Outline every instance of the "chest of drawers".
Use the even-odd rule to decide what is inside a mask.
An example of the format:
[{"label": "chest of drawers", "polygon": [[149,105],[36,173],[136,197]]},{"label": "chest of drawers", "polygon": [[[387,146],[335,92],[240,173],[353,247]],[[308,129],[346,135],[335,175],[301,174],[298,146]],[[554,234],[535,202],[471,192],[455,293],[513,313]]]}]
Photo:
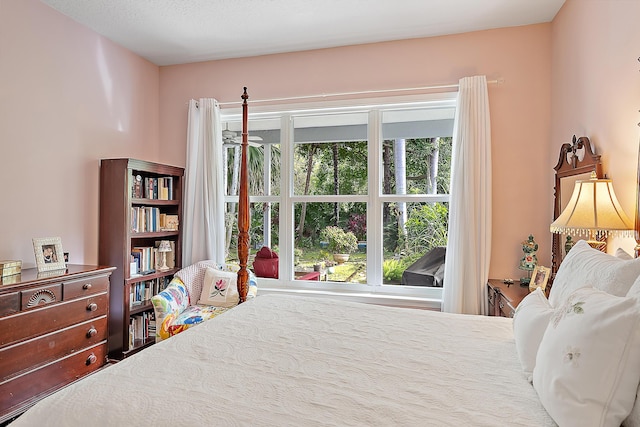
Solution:
[{"label": "chest of drawers", "polygon": [[489,315],[507,317],[513,317],[518,304],[529,294],[529,290],[528,286],[522,287],[519,281],[515,281],[510,285],[505,284],[502,280],[494,279],[489,279],[487,284],[488,288],[488,299]]},{"label": "chest of drawers", "polygon": [[107,348],[107,320],[109,301],[109,278],[114,268],[80,265],[69,265],[65,271],[38,273],[36,269],[27,269],[17,276],[4,277],[0,283],[0,423],[19,414],[49,394],[103,366],[106,362]]}]

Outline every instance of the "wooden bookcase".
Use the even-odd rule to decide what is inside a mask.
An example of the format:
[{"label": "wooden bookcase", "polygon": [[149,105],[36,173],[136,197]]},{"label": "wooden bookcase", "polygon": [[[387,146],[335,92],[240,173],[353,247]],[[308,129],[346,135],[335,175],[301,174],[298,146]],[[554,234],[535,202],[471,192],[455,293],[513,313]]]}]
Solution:
[{"label": "wooden bookcase", "polygon": [[[175,272],[181,268],[182,248],[183,179],[184,168],[131,159],[102,159],[100,166],[100,216],[99,239],[99,263],[116,267],[111,278],[108,349],[110,358],[121,359],[155,343],[154,333],[149,333],[147,337],[137,335],[134,340],[130,340],[130,324],[134,318],[153,316],[153,308],[149,299],[145,297],[134,305],[131,301],[131,294],[146,284],[158,284],[156,290],[169,282]],[[169,240],[175,250],[166,255],[175,262],[169,270],[160,271],[153,265],[141,275],[136,275],[131,268],[133,248],[156,247],[160,240]],[[177,215],[178,223],[177,230],[161,230],[159,222],[160,215]],[[156,184],[157,194],[149,194],[150,183]],[[134,220],[141,215],[147,218],[146,224]]]}]

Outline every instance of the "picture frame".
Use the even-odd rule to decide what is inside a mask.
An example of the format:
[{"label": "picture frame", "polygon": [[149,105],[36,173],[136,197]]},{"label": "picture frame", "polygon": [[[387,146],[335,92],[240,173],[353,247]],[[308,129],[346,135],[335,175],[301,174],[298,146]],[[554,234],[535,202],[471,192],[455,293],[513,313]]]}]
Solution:
[{"label": "picture frame", "polygon": [[38,272],[42,272],[66,269],[66,265],[60,237],[48,237],[44,238],[32,238],[36,263]]},{"label": "picture frame", "polygon": [[532,293],[536,288],[540,287],[544,293],[550,275],[551,269],[537,264],[532,273],[531,279],[529,285],[529,289]]}]

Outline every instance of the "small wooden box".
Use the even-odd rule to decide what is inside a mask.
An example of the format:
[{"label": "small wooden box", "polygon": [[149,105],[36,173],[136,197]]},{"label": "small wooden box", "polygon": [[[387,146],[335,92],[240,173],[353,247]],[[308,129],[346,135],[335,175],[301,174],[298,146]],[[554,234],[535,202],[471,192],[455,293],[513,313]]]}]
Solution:
[{"label": "small wooden box", "polygon": [[22,261],[0,261],[0,277],[3,277],[15,275],[21,273],[21,267]]}]

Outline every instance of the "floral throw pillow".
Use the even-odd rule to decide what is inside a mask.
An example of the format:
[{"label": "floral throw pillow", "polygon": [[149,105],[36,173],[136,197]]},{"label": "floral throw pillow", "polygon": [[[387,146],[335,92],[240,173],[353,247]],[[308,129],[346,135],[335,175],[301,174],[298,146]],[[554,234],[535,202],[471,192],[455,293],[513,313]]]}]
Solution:
[{"label": "floral throw pillow", "polygon": [[237,273],[225,271],[207,267],[205,272],[202,290],[198,304],[203,305],[207,305],[219,307],[233,307],[239,303],[239,295],[237,289]]},{"label": "floral throw pillow", "polygon": [[594,288],[589,287],[576,290],[555,310],[547,327],[539,347],[533,372],[533,385],[544,407],[558,425],[595,426],[619,426],[628,415],[633,407],[640,378],[640,321],[640,302],[635,298],[615,296]]}]

